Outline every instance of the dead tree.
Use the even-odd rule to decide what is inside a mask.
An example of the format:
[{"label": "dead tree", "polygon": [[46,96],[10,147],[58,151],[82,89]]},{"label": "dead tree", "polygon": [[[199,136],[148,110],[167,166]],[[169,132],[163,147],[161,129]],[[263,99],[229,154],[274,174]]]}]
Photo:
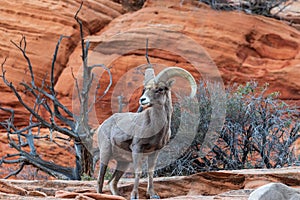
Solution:
[{"label": "dead tree", "polygon": [[[80,28],[80,35],[82,51],[83,75],[83,80],[81,84],[73,75],[78,95],[80,106],[80,113],[76,115],[59,101],[54,88],[55,84],[54,71],[56,59],[61,41],[67,36],[61,36],[57,43],[52,61],[50,77],[50,84],[46,83],[46,75],[41,84],[37,84],[30,59],[27,55],[26,50],[26,39],[24,35],[18,44],[12,41],[12,44],[20,50],[26,60],[31,79],[30,83],[24,82],[19,83],[24,87],[27,94],[33,96],[36,101],[31,105],[24,101],[20,92],[13,83],[9,82],[6,77],[6,72],[4,67],[6,59],[2,64],[2,73],[0,76],[6,85],[18,99],[19,103],[30,113],[28,126],[20,128],[15,126],[15,114],[13,109],[0,107],[1,111],[10,113],[10,118],[0,123],[1,126],[5,128],[10,147],[15,149],[19,152],[15,154],[9,154],[3,157],[0,161],[0,166],[4,163],[20,165],[19,169],[7,175],[5,178],[8,178],[21,172],[25,165],[31,165],[36,168],[45,172],[50,175],[60,179],[80,180],[83,173],[92,177],[94,170],[94,165],[93,154],[90,150],[92,143],[93,131],[89,124],[89,110],[92,105],[89,105],[89,99],[94,98],[93,104],[97,101],[97,97],[90,97],[90,85],[96,81],[92,70],[97,67],[100,67],[107,71],[110,77],[110,82],[101,97],[105,94],[110,87],[112,79],[110,71],[107,67],[101,64],[98,65],[88,66],[88,54],[89,42],[84,40],[83,28],[82,21],[77,17],[82,7],[82,3],[74,17]],[[70,140],[74,140],[74,145],[75,157],[76,162],[75,167],[68,167],[60,166],[54,163],[42,159],[36,151],[35,142],[39,139],[51,139],[51,132],[56,131],[64,136],[57,139]],[[40,135],[41,128],[45,128],[49,129],[49,135]],[[42,113],[48,113],[48,117],[43,117]]]}]

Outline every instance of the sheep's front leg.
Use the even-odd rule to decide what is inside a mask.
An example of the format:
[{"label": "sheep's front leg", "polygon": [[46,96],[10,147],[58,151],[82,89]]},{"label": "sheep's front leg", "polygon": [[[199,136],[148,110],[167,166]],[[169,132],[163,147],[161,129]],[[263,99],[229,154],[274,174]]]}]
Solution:
[{"label": "sheep's front leg", "polygon": [[142,171],[142,154],[138,153],[134,153],[132,154],[133,160],[134,170],[135,174],[135,178],[134,185],[133,189],[131,193],[131,200],[137,199],[139,198],[138,191],[139,182]]},{"label": "sheep's front leg", "polygon": [[156,152],[148,156],[148,179],[147,196],[151,199],[159,199],[160,197],[156,194],[154,190],[153,179],[153,175],[155,168],[156,163],[158,155],[158,153]]}]

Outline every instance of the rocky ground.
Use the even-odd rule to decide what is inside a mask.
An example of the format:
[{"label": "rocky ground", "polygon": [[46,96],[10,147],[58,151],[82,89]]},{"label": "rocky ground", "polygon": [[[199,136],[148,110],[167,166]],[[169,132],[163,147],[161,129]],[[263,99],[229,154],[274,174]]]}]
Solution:
[{"label": "rocky ground", "polygon": [[[259,169],[247,170],[225,171],[199,173],[186,177],[177,177],[155,178],[155,188],[159,195],[164,199],[203,199],[207,200],[211,199],[234,200],[246,200],[251,192],[258,187],[271,182],[280,182],[295,188],[299,188],[300,178],[299,167],[290,167],[292,168],[272,169]],[[0,180],[0,196],[4,198],[17,199],[42,199],[40,198],[50,199],[122,199],[121,198],[109,195],[108,188],[106,187],[103,195],[96,194],[96,181],[65,181],[59,180],[45,181],[5,180]],[[120,184],[120,190],[123,196],[128,199],[133,185],[133,179],[121,179]],[[140,185],[140,196],[145,199],[147,181],[143,179]]]}]

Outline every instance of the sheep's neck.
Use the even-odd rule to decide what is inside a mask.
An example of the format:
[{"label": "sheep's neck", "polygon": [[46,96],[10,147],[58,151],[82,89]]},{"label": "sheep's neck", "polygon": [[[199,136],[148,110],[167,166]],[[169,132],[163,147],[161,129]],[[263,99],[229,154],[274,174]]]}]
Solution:
[{"label": "sheep's neck", "polygon": [[150,113],[151,119],[160,120],[168,120],[168,114],[166,109],[165,106],[153,106]]},{"label": "sheep's neck", "polygon": [[150,117],[151,115],[151,119],[154,119],[156,123],[166,122],[165,126],[170,126],[171,122],[172,106],[172,102],[170,98],[167,98],[167,100],[164,105],[156,105],[152,107]]}]

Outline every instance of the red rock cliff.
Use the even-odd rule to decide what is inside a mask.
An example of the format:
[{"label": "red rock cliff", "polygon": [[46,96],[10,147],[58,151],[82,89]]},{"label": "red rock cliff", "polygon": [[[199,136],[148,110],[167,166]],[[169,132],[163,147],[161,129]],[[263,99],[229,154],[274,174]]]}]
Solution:
[{"label": "red rock cliff", "polygon": [[[19,82],[23,80],[27,81],[31,80],[27,72],[27,64],[21,53],[10,41],[11,40],[19,44],[22,35],[26,36],[27,44],[27,55],[31,60],[37,84],[41,84],[42,80],[45,76],[45,74],[50,72],[51,61],[54,53],[55,47],[60,35],[70,36],[70,39],[64,39],[60,47],[55,69],[55,76],[57,80],[68,62],[71,54],[78,44],[79,38],[79,29],[74,17],[75,14],[80,5],[81,1],[66,0],[64,1],[52,1],[34,0],[30,1],[24,0],[14,0],[6,1],[1,1],[0,10],[1,8],[0,31],[0,62],[2,63],[7,56],[8,59],[4,66],[6,71],[7,79],[13,82],[20,90]],[[113,19],[124,13],[122,6],[109,0],[104,1],[85,1],[80,17],[84,23],[86,35],[93,34],[99,31]],[[16,120],[19,125],[24,125],[28,117],[25,111],[17,102],[17,100],[3,83],[1,78],[0,85],[0,105],[6,107],[12,107],[16,109]],[[8,117],[1,112],[0,122]],[[28,96],[25,101],[30,101]]]},{"label": "red rock cliff", "polygon": [[[300,84],[299,80],[300,70],[300,36],[299,31],[283,22],[273,19],[260,16],[248,15],[241,12],[227,12],[215,11],[202,4],[179,3],[178,1],[169,1],[163,5],[157,0],[148,0],[142,9],[136,12],[120,16],[99,32],[88,38],[92,44],[91,53],[115,54],[138,40],[143,44],[134,47],[137,48],[143,47],[146,37],[151,41],[156,41],[167,48],[169,44],[166,38],[170,38],[179,43],[173,46],[173,52],[155,49],[149,52],[150,58],[153,63],[161,63],[169,66],[176,65],[186,68],[199,77],[191,63],[181,56],[175,55],[176,49],[185,49],[184,54],[189,55],[195,54],[193,45],[188,52],[189,42],[181,39],[182,35],[191,39],[204,50],[205,56],[199,53],[200,59],[205,64],[210,57],[217,67],[225,84],[234,83],[244,83],[251,80],[255,80],[262,84],[266,82],[270,83],[270,91],[280,91],[282,99],[300,101]],[[120,77],[131,69],[146,63],[144,56],[144,50],[135,50],[131,52],[127,52],[123,55],[118,55],[108,62],[112,65],[113,85],[109,93],[98,105],[97,113],[101,113],[98,117],[100,122],[111,114],[111,98],[112,92]],[[80,49],[78,46],[71,56],[68,64],[59,78],[56,87],[57,91],[66,96],[71,96],[73,89],[70,67],[77,69],[80,67]],[[108,85],[108,80],[103,78],[100,85]],[[159,31],[160,36],[154,35]],[[129,82],[134,83],[133,77]],[[131,33],[127,37],[125,32]],[[136,101],[137,97],[130,97]],[[135,110],[134,106],[128,109]]]}]

